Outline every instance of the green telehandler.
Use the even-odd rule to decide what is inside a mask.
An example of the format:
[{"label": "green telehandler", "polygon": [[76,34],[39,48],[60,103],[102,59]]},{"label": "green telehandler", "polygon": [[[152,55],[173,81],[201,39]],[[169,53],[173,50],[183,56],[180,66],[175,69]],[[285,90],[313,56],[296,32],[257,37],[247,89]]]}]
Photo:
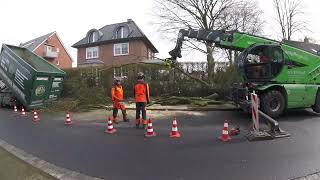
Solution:
[{"label": "green telehandler", "polygon": [[196,39],[200,41],[212,42],[217,47],[225,49],[236,50],[241,52],[236,59],[237,68],[243,79],[243,83],[234,86],[231,90],[231,98],[236,104],[241,106],[244,110],[250,112],[251,102],[249,93],[255,91],[259,96],[260,102],[259,107],[263,112],[272,117],[277,117],[281,115],[288,109],[303,108],[307,108],[311,107],[316,113],[320,113],[320,93],[319,89],[320,85],[320,56],[315,53],[309,52],[290,45],[284,42],[280,42],[266,38],[235,31],[214,30],[210,31],[204,30],[188,30],[180,29],[175,48],[169,52],[171,59],[175,60],[181,57],[181,49],[185,37]]}]

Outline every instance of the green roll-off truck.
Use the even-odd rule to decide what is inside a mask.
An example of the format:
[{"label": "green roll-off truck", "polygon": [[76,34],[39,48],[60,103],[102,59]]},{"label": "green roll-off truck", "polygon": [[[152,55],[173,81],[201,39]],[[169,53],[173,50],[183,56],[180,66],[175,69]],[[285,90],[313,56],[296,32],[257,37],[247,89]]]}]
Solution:
[{"label": "green roll-off truck", "polygon": [[319,53],[313,53],[290,45],[285,42],[279,42],[274,40],[236,31],[212,30],[213,31],[203,30],[187,30],[181,29],[179,33],[176,46],[173,50],[169,52],[171,59],[176,60],[178,57],[181,58],[181,48],[185,37],[196,39],[200,41],[212,42],[217,47],[227,49],[241,51],[240,55],[236,58],[237,68],[244,82],[232,88],[231,95],[232,100],[237,104],[241,106],[244,110],[248,111],[250,107],[250,92],[254,91],[258,94],[260,101],[260,109],[271,117],[277,117],[284,113],[286,109],[303,108],[311,107],[315,112],[320,113],[320,58]]},{"label": "green roll-off truck", "polygon": [[22,105],[28,110],[42,108],[56,101],[61,95],[63,87],[63,81],[66,73],[37,55],[25,48],[24,48],[3,44],[1,49],[0,58],[0,105]]}]

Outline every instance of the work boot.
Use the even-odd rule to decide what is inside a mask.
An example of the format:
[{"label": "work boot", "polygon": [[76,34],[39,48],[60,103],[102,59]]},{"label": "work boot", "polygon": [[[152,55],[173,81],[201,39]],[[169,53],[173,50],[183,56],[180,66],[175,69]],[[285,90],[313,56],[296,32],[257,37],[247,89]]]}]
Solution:
[{"label": "work boot", "polygon": [[124,122],[129,122],[130,121],[127,116],[126,110],[124,110],[122,111],[123,119]]},{"label": "work boot", "polygon": [[139,129],[140,123],[140,119],[136,119],[136,128]]},{"label": "work boot", "polygon": [[117,117],[113,117],[113,122],[116,124],[120,123],[119,122],[117,119]]},{"label": "work boot", "polygon": [[148,120],[147,122],[147,120],[143,120],[143,129],[147,129]]}]

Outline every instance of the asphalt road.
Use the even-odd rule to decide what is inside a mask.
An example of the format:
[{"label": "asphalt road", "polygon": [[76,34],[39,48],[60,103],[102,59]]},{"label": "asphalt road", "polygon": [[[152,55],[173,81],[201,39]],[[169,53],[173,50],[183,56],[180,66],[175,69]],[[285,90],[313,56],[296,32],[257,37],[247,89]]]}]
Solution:
[{"label": "asphalt road", "polygon": [[[217,180],[222,179],[230,180],[234,179],[253,180],[278,180],[295,178],[320,171],[320,118],[314,113],[304,110],[290,112],[284,117],[280,118],[280,124],[283,129],[291,133],[292,137],[267,141],[248,142],[244,136],[250,124],[250,118],[241,112],[207,112],[196,116],[187,114],[177,117],[179,128],[183,138],[175,140],[167,137],[171,127],[171,119],[158,119],[153,122],[154,128],[158,135],[151,139],[145,139],[143,135],[144,131],[133,128],[132,124],[124,123],[115,126],[119,131],[111,136],[104,133],[105,125],[101,122],[77,122],[71,127],[65,127],[61,118],[55,117],[43,119],[40,124],[36,125],[31,122],[31,117],[23,118],[11,111],[1,109],[0,114],[0,138],[32,154],[56,165],[97,177],[113,180],[141,180],[145,179],[162,180],[176,180],[213,179]],[[233,138],[231,142],[226,143],[220,142],[217,138],[221,133],[224,119],[230,120],[229,126],[240,126],[241,134]]]}]

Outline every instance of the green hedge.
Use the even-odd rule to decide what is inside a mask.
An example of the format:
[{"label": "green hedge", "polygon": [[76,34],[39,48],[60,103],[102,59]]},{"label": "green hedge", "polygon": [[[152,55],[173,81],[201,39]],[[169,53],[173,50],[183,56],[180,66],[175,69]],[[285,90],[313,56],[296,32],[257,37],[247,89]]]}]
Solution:
[{"label": "green hedge", "polygon": [[149,83],[151,96],[159,96],[168,95],[172,96],[201,97],[207,96],[217,92],[223,96],[227,93],[233,83],[239,80],[235,67],[229,67],[225,69],[219,69],[215,74],[214,79],[215,87],[211,89],[194,80],[191,79],[184,75],[173,70],[168,69],[164,66],[145,64],[130,64],[119,67],[105,67],[107,66],[97,67],[79,68],[66,70],[67,75],[65,80],[63,97],[70,98],[74,98],[86,101],[102,103],[109,100],[105,97],[110,96],[110,89],[112,85],[114,72],[116,76],[120,76],[122,71],[124,89],[126,98],[133,97],[133,88],[136,81],[136,74],[139,72],[145,72],[146,80]]}]

